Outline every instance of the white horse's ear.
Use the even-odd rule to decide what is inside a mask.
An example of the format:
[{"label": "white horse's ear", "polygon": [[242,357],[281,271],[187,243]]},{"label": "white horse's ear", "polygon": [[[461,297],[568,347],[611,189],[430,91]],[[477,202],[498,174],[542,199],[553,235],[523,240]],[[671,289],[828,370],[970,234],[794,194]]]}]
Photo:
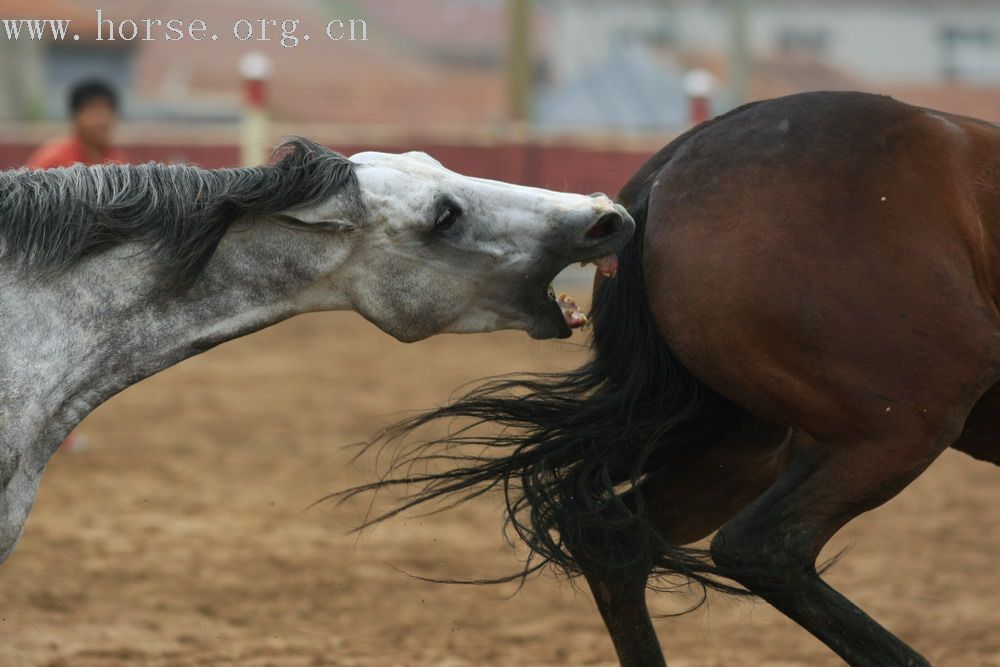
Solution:
[{"label": "white horse's ear", "polygon": [[312,205],[285,210],[275,216],[277,220],[287,224],[298,225],[318,230],[337,231],[350,231],[356,228],[355,223],[344,219],[343,210],[336,198],[318,205]]},{"label": "white horse's ear", "polygon": [[275,215],[274,218],[281,223],[304,227],[309,229],[318,230],[340,232],[348,232],[356,229],[356,225],[349,221],[338,219],[324,219],[317,217],[295,213],[286,212]]}]

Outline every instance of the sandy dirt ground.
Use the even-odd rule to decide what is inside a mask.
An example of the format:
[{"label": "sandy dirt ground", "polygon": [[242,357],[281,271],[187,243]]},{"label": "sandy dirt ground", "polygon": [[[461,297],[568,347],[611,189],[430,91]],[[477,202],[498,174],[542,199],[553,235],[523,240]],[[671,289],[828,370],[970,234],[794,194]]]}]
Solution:
[{"label": "sandy dirt ground", "polygon": [[[483,577],[510,573],[520,564],[502,542],[499,498],[491,496],[445,514],[396,520],[359,537],[347,533],[366,513],[366,503],[309,505],[328,492],[372,479],[372,459],[353,465],[343,445],[362,440],[405,411],[440,404],[463,382],[505,371],[564,368],[579,364],[585,352],[567,343],[536,343],[519,334],[441,337],[415,345],[399,345],[350,313],[303,317],[200,356],[132,388],[98,410],[81,428],[90,445],[83,451],[57,454],[44,479],[38,502],[19,547],[0,571],[0,667],[239,666],[337,666],[615,665],[611,647],[588,593],[549,574],[532,579],[515,597],[513,585],[482,587],[429,584],[402,573],[433,577]],[[949,451],[929,471],[889,505],[854,522],[837,537],[829,552],[852,547],[829,577],[833,583],[938,665],[1000,667],[1000,470]],[[841,664],[823,646],[764,604],[715,598],[695,614],[657,622],[672,667],[817,666]],[[694,597],[659,595],[651,600],[657,612],[681,611]]]}]

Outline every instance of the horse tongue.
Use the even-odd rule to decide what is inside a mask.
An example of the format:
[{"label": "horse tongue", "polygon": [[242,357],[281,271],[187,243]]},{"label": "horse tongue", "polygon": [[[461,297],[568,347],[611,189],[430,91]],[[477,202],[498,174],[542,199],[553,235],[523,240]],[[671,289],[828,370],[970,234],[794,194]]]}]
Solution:
[{"label": "horse tongue", "polygon": [[586,315],[580,311],[574,299],[563,292],[558,298],[557,302],[562,310],[567,325],[572,329],[580,328],[586,325],[589,321]]},{"label": "horse tongue", "polygon": [[616,255],[612,254],[595,260],[594,263],[602,275],[606,277],[614,278],[617,274],[619,263]]}]

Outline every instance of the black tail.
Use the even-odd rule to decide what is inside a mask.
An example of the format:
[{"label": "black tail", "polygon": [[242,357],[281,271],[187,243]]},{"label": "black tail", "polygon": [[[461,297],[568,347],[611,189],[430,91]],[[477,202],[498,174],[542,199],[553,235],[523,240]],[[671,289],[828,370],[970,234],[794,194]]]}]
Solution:
[{"label": "black tail", "polygon": [[[594,359],[574,372],[499,378],[485,383],[452,404],[402,422],[383,434],[376,442],[393,442],[434,421],[461,418],[473,421],[440,440],[422,443],[403,450],[385,479],[341,494],[347,497],[389,486],[416,484],[419,489],[394,510],[366,522],[366,526],[430,501],[461,502],[499,487],[505,493],[508,525],[532,550],[524,575],[550,563],[570,575],[579,574],[583,563],[590,572],[643,567],[662,575],[681,575],[709,587],[728,592],[743,592],[720,580],[706,550],[667,545],[649,524],[640,489],[643,478],[688,448],[701,448],[719,438],[738,416],[738,409],[692,376],[669,350],[651,314],[642,265],[643,241],[651,183],[685,137],[680,138],[651,160],[624,189],[620,198],[638,224],[635,236],[621,253],[618,278],[602,280],[595,293],[592,314]],[[451,467],[441,472],[416,473],[415,465],[441,460]],[[481,433],[477,426],[499,424],[503,430]]]}]

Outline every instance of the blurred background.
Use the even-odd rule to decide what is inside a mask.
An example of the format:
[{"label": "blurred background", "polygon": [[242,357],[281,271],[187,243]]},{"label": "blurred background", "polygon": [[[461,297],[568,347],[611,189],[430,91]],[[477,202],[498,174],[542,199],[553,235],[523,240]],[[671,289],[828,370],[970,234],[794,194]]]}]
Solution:
[{"label": "blurred background", "polygon": [[[212,0],[142,0],[0,0],[3,18],[73,19],[74,28],[83,27],[80,41],[0,39],[0,169],[21,164],[36,146],[64,130],[67,89],[78,80],[97,77],[115,84],[124,99],[117,141],[131,160],[189,161],[215,168],[260,158],[263,146],[286,134],[304,134],[348,153],[361,148],[429,151],[454,170],[506,180],[579,191],[615,191],[648,155],[691,124],[746,101],[817,89],[853,89],[885,93],[912,103],[1000,121],[1000,5],[994,0],[547,0]],[[223,36],[218,42],[166,41],[158,28],[152,41],[94,41],[96,6],[113,19],[203,19]],[[229,29],[236,20],[300,18],[297,36],[310,32],[317,38],[283,49],[273,27],[270,41],[237,41]],[[264,56],[264,92],[258,116],[249,106],[240,64],[250,52]],[[363,20],[368,40],[335,42],[317,36],[333,18]]]}]

